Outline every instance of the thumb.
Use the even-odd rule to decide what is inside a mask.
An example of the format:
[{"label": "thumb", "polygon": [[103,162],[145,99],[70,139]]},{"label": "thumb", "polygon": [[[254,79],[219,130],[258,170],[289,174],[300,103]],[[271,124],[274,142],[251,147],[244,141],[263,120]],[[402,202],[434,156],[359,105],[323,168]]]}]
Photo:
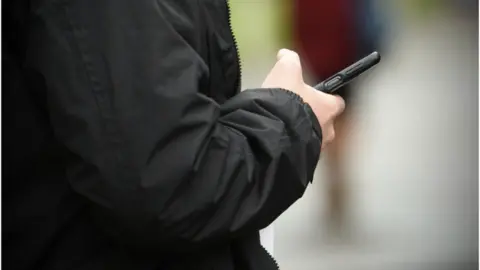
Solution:
[{"label": "thumb", "polygon": [[297,53],[291,50],[283,48],[284,49],[280,49],[277,54],[277,61],[282,59],[283,58],[288,58],[294,61],[298,61],[299,63],[299,57]]},{"label": "thumb", "polygon": [[287,49],[281,49],[277,54],[277,64],[278,66],[283,68],[287,68],[291,71],[300,72],[300,76],[302,72],[302,69],[299,55],[295,52]]},{"label": "thumb", "polygon": [[289,53],[289,50],[287,49],[280,49],[277,54],[277,61],[284,57],[285,55]]}]

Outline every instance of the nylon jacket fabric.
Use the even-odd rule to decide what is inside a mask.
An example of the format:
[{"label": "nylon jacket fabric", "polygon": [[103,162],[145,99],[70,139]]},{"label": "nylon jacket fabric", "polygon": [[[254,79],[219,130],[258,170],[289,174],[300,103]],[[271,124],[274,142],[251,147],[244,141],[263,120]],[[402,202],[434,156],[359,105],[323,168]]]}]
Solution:
[{"label": "nylon jacket fabric", "polygon": [[[9,146],[3,157],[9,162],[2,181],[4,197],[3,259],[6,269],[276,269],[275,263],[261,246],[258,233],[301,197],[313,176],[321,149],[321,129],[310,107],[295,94],[285,89],[250,89],[240,92],[240,70],[236,46],[229,25],[229,10],[226,2],[221,0],[192,1],[188,0],[67,0],[63,1],[32,1],[22,9],[26,14],[20,22],[28,29],[24,39],[7,39],[12,46],[4,51],[3,70],[7,76],[3,95],[13,96],[6,103]],[[12,16],[9,26],[15,27],[16,17]]]}]

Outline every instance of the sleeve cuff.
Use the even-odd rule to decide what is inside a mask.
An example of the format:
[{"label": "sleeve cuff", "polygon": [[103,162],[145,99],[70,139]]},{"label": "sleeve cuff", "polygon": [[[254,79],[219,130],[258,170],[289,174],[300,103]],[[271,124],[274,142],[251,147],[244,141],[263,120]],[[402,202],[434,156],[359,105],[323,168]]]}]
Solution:
[{"label": "sleeve cuff", "polygon": [[321,144],[323,139],[322,134],[322,130],[319,122],[311,107],[308,103],[304,102],[303,98],[297,94],[289,90],[280,88],[279,90],[282,90],[286,92],[295,100],[296,100],[301,104],[311,123],[312,127],[313,130],[320,141]]}]

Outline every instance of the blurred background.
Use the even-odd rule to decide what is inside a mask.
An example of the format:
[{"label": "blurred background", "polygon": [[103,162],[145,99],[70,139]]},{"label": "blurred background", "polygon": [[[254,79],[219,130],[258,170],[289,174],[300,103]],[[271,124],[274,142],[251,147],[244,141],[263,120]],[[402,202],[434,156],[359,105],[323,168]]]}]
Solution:
[{"label": "blurred background", "polygon": [[382,55],[382,62],[343,92],[347,100],[348,111],[337,128],[338,143],[322,154],[313,185],[307,191],[305,195],[275,222],[275,255],[282,269],[322,270],[381,269],[438,269],[478,269],[478,1],[459,0],[230,0],[235,31],[242,61],[243,88],[259,87],[275,61],[276,52],[282,47],[293,48],[301,54],[306,76],[312,83],[318,81],[360,58],[371,50],[379,50]]}]

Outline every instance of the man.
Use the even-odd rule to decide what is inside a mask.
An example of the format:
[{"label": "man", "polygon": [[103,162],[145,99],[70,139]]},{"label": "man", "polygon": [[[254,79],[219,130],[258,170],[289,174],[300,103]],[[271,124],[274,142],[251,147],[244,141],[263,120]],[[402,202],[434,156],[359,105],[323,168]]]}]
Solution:
[{"label": "man", "polygon": [[9,148],[4,154],[4,167],[3,256],[5,269],[276,269],[275,262],[259,244],[259,231],[274,220],[303,194],[312,177],[320,152],[334,137],[333,122],[345,106],[341,98],[317,92],[303,81],[299,58],[293,51],[279,51],[278,61],[266,78],[262,88],[240,92],[240,71],[234,39],[229,28],[229,13],[226,1],[156,0],[72,0],[68,1],[46,1],[24,8],[6,4],[11,30],[29,29],[25,40],[16,35],[8,36],[4,63],[9,119],[5,139]]}]

